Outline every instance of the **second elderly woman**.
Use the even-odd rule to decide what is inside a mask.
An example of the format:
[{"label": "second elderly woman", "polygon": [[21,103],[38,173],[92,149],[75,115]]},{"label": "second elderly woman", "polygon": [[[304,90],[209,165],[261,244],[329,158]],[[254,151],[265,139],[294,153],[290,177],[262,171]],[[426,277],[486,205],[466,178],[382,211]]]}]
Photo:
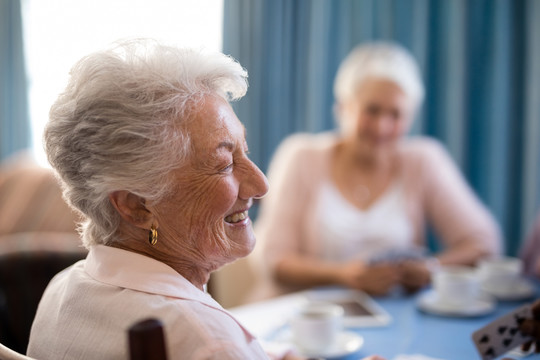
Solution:
[{"label": "second elderly woman", "polygon": [[[269,169],[270,192],[263,200],[256,226],[257,237],[262,243],[267,283],[256,296],[262,297],[319,285],[341,285],[381,296],[399,284],[413,292],[430,282],[430,269],[440,264],[457,264],[472,265],[481,258],[497,254],[500,250],[500,233],[493,217],[472,191],[441,144],[430,137],[405,137],[423,100],[424,90],[418,66],[412,56],[403,47],[390,43],[378,42],[357,46],[343,61],[336,76],[334,88],[336,117],[341,131],[318,134],[296,134],[285,140],[276,152]],[[421,249],[426,249],[426,226],[432,225],[444,249],[433,257],[424,258]]]}]

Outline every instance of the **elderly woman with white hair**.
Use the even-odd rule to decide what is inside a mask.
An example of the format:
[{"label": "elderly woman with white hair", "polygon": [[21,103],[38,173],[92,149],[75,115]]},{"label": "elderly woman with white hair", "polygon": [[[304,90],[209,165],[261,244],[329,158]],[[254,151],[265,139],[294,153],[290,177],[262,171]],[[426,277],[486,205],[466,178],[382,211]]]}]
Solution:
[{"label": "elderly woman with white hair", "polygon": [[69,84],[52,107],[44,138],[48,158],[62,183],[66,201],[86,219],[81,227],[82,241],[89,251],[88,257],[60,273],[51,281],[42,298],[31,331],[28,354],[39,359],[128,359],[127,329],[137,321],[150,317],[160,319],[164,324],[169,359],[266,359],[267,355],[253,335],[205,292],[205,286],[212,271],[251,252],[255,243],[249,212],[253,199],[265,195],[268,187],[266,178],[249,158],[244,129],[228,102],[243,96],[247,89],[247,72],[236,62],[224,54],[167,47],[152,41],[132,41],[119,44],[111,49],[94,53],[82,59],[73,67]]},{"label": "elderly woman with white hair", "polygon": [[[256,297],[264,297],[314,286],[337,285],[362,290],[375,295],[385,295],[398,284],[412,292],[430,283],[430,269],[441,264],[474,265],[480,258],[492,256],[500,251],[500,231],[492,216],[471,190],[445,150],[436,140],[421,136],[405,137],[423,100],[424,90],[419,69],[413,57],[402,47],[392,43],[376,42],[356,47],[340,65],[335,81],[335,112],[340,131],[317,134],[294,134],[284,141],[274,155],[268,174],[272,188],[262,202],[255,229],[262,251],[266,282],[257,292]],[[432,225],[443,247],[442,251],[434,256],[426,256],[426,223]]]}]

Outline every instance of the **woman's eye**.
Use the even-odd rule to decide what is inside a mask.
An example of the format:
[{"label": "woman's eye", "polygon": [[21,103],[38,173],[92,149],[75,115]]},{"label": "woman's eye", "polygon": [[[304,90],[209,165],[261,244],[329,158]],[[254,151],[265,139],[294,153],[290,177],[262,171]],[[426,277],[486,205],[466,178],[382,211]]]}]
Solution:
[{"label": "woman's eye", "polygon": [[378,115],[380,110],[377,106],[371,105],[367,107],[366,112],[367,114],[372,116],[376,116]]},{"label": "woman's eye", "polygon": [[227,172],[231,170],[234,164],[232,161],[230,164],[229,164],[225,167],[220,170],[220,172]]}]

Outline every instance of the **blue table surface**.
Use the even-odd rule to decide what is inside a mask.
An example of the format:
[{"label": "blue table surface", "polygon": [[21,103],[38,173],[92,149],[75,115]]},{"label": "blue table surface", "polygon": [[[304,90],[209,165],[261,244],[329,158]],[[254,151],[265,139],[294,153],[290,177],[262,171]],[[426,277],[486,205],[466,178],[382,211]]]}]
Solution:
[{"label": "blue table surface", "polygon": [[[363,336],[365,341],[360,353],[349,358],[359,359],[359,355],[363,356],[378,354],[390,360],[401,354],[420,354],[433,358],[449,360],[480,359],[471,337],[473,332],[523,304],[531,302],[540,295],[540,285],[536,284],[536,297],[521,301],[498,301],[494,312],[480,317],[446,317],[425,313],[419,310],[416,304],[418,294],[409,296],[398,294],[387,297],[375,298],[376,302],[384,308],[392,316],[393,320],[388,326],[377,328],[363,328],[354,330]],[[540,359],[540,355],[535,354],[527,356],[527,359]]]},{"label": "blue table surface", "polygon": [[[536,299],[540,298],[540,282],[532,280],[535,290],[535,294],[529,298],[522,301],[497,301],[494,311],[486,315],[474,317],[450,317],[425,313],[418,309],[417,300],[422,293],[410,295],[397,292],[387,297],[375,297],[374,300],[392,316],[391,324],[379,327],[366,327],[346,330],[355,332],[363,337],[364,341],[363,345],[358,352],[338,359],[343,360],[360,359],[369,355],[377,354],[388,360],[393,360],[402,355],[422,355],[432,359],[457,360],[469,360],[480,359],[480,355],[476,349],[472,340],[472,333],[526,303],[531,303]],[[290,330],[284,319],[298,301],[299,293],[287,295],[261,302],[230,309],[237,318],[262,340],[275,341],[287,334]],[[540,354],[527,355],[526,360],[540,360]],[[322,292],[336,288],[319,288],[313,290]],[[510,357],[515,360],[523,357]]]}]

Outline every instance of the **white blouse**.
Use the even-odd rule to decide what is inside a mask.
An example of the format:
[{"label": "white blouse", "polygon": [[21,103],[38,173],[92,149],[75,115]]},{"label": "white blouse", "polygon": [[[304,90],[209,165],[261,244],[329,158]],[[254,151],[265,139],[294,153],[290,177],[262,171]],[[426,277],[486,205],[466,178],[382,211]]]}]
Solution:
[{"label": "white blouse", "polygon": [[317,201],[318,231],[321,245],[321,256],[327,261],[346,261],[356,259],[366,261],[378,257],[387,252],[392,251],[409,249],[414,247],[413,226],[407,216],[403,187],[397,182],[392,185],[366,210],[359,209],[346,199],[333,184],[326,182],[321,188]]},{"label": "white blouse", "polygon": [[90,249],[87,259],[79,262],[55,276],[46,289],[38,308],[31,331],[28,349],[28,355],[37,359],[129,359],[127,329],[136,322],[149,317],[156,318],[163,322],[168,355],[169,359],[209,360],[226,359],[269,359],[253,335],[207,294],[197,288],[169,266],[154,259],[132,252],[97,244]]}]

